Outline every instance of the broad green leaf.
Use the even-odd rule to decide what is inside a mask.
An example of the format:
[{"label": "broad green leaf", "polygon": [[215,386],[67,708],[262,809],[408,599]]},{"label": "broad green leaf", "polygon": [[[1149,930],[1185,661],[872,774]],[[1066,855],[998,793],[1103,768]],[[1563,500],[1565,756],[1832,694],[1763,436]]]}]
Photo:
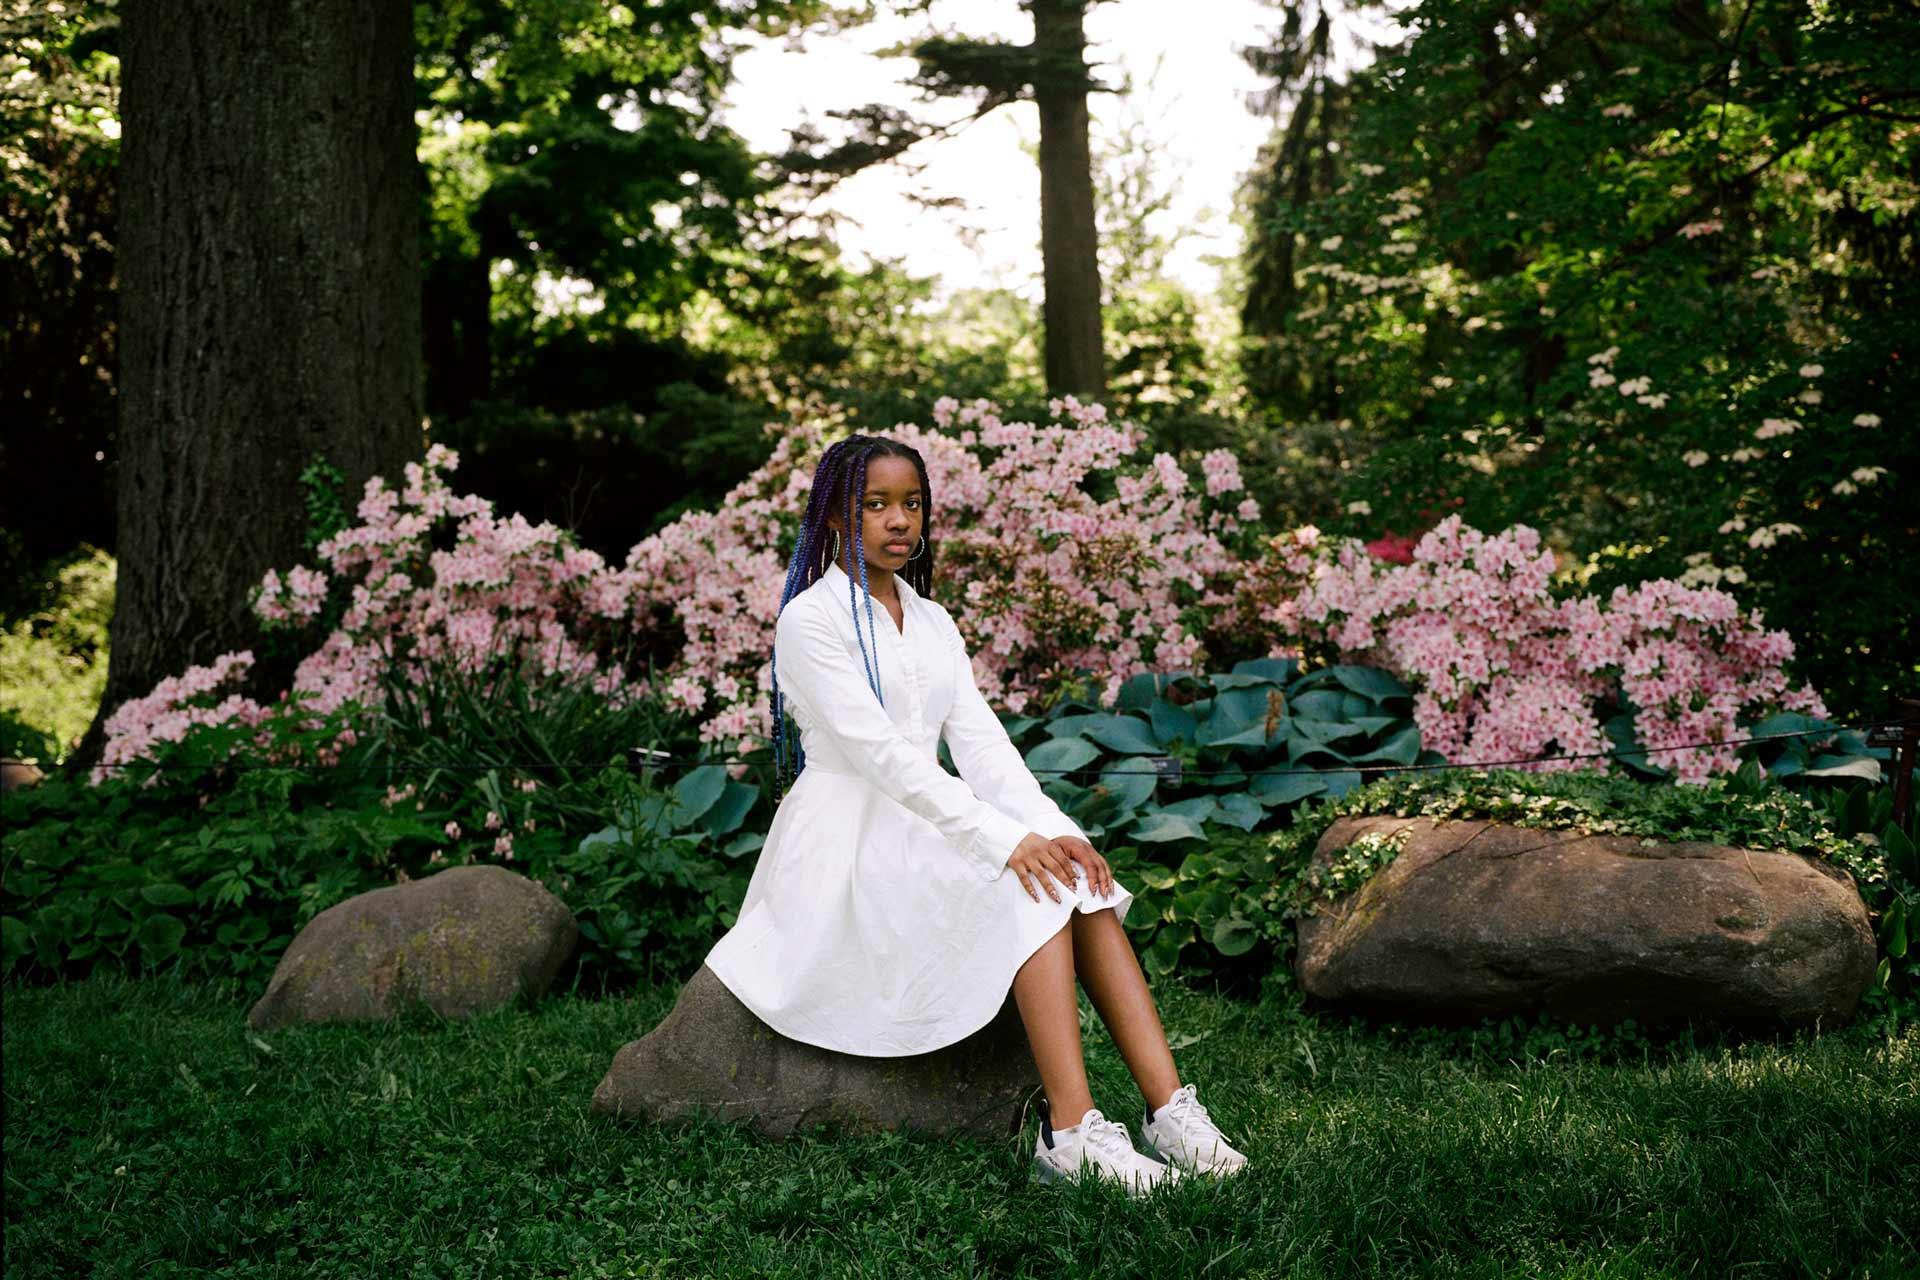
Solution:
[{"label": "broad green leaf", "polygon": [[1620,754],[1616,757],[1624,763],[1656,776],[1666,777],[1670,771],[1666,766],[1653,762],[1642,750],[1631,717],[1625,714],[1619,714],[1610,719],[1603,727]]},{"label": "broad green leaf", "polygon": [[137,937],[144,958],[151,963],[166,959],[176,952],[187,931],[185,923],[173,916],[162,913],[156,913],[145,920],[138,931]]},{"label": "broad green leaf", "polygon": [[626,843],[628,838],[617,825],[609,825],[584,837],[576,848],[583,851],[594,846]]},{"label": "broad green leaf", "polygon": [[148,904],[156,906],[177,906],[192,902],[194,898],[193,892],[185,887],[176,883],[163,882],[147,885],[141,891],[141,896]]},{"label": "broad green leaf", "polygon": [[1203,930],[1209,930],[1216,921],[1227,917],[1231,906],[1231,896],[1227,893],[1216,888],[1206,891],[1194,907],[1192,914],[1197,925]]},{"label": "broad green leaf", "polygon": [[1122,810],[1135,808],[1147,802],[1153,796],[1158,780],[1158,771],[1149,760],[1138,757],[1127,757],[1109,763],[1101,772],[1100,783],[1115,795]]},{"label": "broad green leaf", "polygon": [[716,836],[726,835],[739,827],[759,796],[760,788],[752,784],[729,780],[720,798],[705,814],[704,825],[709,832]]},{"label": "broad green leaf", "polygon": [[1198,796],[1162,806],[1159,812],[1174,814],[1190,818],[1197,822],[1204,822],[1212,816],[1217,806],[1216,800],[1210,796]]},{"label": "broad green leaf", "polygon": [[1076,738],[1052,738],[1035,747],[1026,754],[1025,761],[1030,770],[1039,775],[1058,771],[1081,769],[1099,756],[1100,752],[1095,745],[1083,739]]},{"label": "broad green leaf", "polygon": [[1132,838],[1139,841],[1159,843],[1182,839],[1203,839],[1203,832],[1198,822],[1184,815],[1158,811],[1146,815],[1134,825],[1130,833]]},{"label": "broad green leaf", "polygon": [[1046,723],[1046,731],[1050,737],[1059,738],[1087,737],[1089,728],[1110,719],[1110,713],[1097,712],[1062,715],[1052,718]]},{"label": "broad green leaf", "polygon": [[1283,685],[1292,680],[1298,671],[1298,660],[1293,658],[1282,658],[1268,657],[1240,661],[1233,665],[1232,675],[1253,675]]},{"label": "broad green leaf", "polygon": [[1349,690],[1377,701],[1389,698],[1410,696],[1410,691],[1392,674],[1379,668],[1356,665],[1342,665],[1329,668],[1334,677]]},{"label": "broad green leaf", "polygon": [[1213,927],[1211,939],[1216,949],[1226,956],[1239,956],[1251,950],[1259,940],[1258,931],[1252,923],[1236,915],[1229,915],[1219,919]]},{"label": "broad green leaf", "polygon": [[1155,754],[1161,750],[1161,745],[1145,722],[1134,716],[1113,715],[1101,718],[1101,722],[1088,726],[1083,735],[1115,752]]},{"label": "broad green leaf", "polygon": [[1326,769],[1351,764],[1352,757],[1342,749],[1303,737],[1295,737],[1288,740],[1288,763]]},{"label": "broad green leaf", "polygon": [[1336,691],[1318,690],[1295,695],[1289,702],[1288,710],[1290,718],[1308,718],[1337,723],[1344,718],[1344,696]]},{"label": "broad green leaf", "polygon": [[1331,770],[1321,775],[1326,780],[1326,791],[1329,796],[1338,798],[1362,783],[1364,775],[1357,771],[1347,770]]},{"label": "broad green leaf", "polygon": [[1010,739],[1017,740],[1033,726],[1041,722],[1041,717],[1025,716],[1011,716],[1002,718],[1002,723]]},{"label": "broad green leaf", "polygon": [[1817,719],[1800,713],[1784,712],[1772,716],[1753,726],[1740,736],[1761,737],[1783,734],[1791,734],[1831,727],[1831,722]]},{"label": "broad green leaf", "polygon": [[761,848],[765,838],[764,833],[753,831],[739,832],[726,844],[721,849],[722,855],[729,859],[735,859]]},{"label": "broad green leaf", "polygon": [[1318,744],[1330,743],[1352,735],[1358,730],[1351,724],[1296,715],[1285,720],[1284,725],[1289,736]]},{"label": "broad green leaf", "polygon": [[1148,710],[1152,730],[1158,741],[1169,745],[1176,739],[1192,744],[1197,742],[1198,718],[1188,707],[1172,703],[1163,699],[1152,704]]},{"label": "broad green leaf", "polygon": [[725,765],[700,766],[681,778],[674,788],[675,808],[671,820],[676,827],[688,825],[703,815],[719,800],[729,779]]},{"label": "broad green leaf", "polygon": [[1805,771],[1805,775],[1811,777],[1819,776],[1826,777],[1840,776],[1861,778],[1878,783],[1883,777],[1879,762],[1869,757],[1846,759],[1833,756],[1821,756],[1815,758]]},{"label": "broad green leaf", "polygon": [[1192,931],[1191,926],[1165,925],[1159,931],[1145,953],[1145,966],[1150,973],[1163,977],[1175,971],[1180,950],[1190,938]]},{"label": "broad green leaf", "polygon": [[1170,868],[1157,864],[1147,863],[1139,866],[1132,874],[1149,887],[1156,890],[1166,890],[1172,888],[1179,880],[1177,872]]},{"label": "broad green leaf", "polygon": [[1920,848],[1897,826],[1889,824],[1883,830],[1882,843],[1885,857],[1889,866],[1909,879],[1920,879]]},{"label": "broad green leaf", "polygon": [[1217,797],[1217,810],[1211,820],[1235,827],[1245,831],[1251,831],[1265,818],[1265,810],[1258,801],[1243,793],[1233,793]]},{"label": "broad green leaf", "polygon": [[1417,759],[1420,749],[1420,734],[1417,726],[1408,725],[1370,752],[1353,758],[1353,763],[1394,763],[1410,765]]},{"label": "broad green leaf", "polygon": [[1243,722],[1264,722],[1268,715],[1270,704],[1270,694],[1279,692],[1269,685],[1264,685],[1254,688],[1224,690],[1215,697],[1216,715],[1222,710],[1233,719]]},{"label": "broad green leaf", "polygon": [[1268,745],[1269,739],[1263,722],[1255,721],[1226,736],[1204,742],[1203,745],[1222,747],[1248,746],[1257,747]]},{"label": "broad green leaf", "polygon": [[1791,753],[1787,753],[1780,756],[1767,767],[1768,775],[1774,778],[1781,778],[1799,774],[1805,771],[1805,762],[1803,758]]},{"label": "broad green leaf", "polygon": [[1328,788],[1325,775],[1318,772],[1297,771],[1264,773],[1255,776],[1247,794],[1268,807],[1293,803],[1310,796],[1324,792]]},{"label": "broad green leaf", "polygon": [[1151,672],[1141,672],[1124,681],[1116,699],[1116,708],[1125,711],[1144,711],[1152,706],[1159,694],[1158,676]]}]

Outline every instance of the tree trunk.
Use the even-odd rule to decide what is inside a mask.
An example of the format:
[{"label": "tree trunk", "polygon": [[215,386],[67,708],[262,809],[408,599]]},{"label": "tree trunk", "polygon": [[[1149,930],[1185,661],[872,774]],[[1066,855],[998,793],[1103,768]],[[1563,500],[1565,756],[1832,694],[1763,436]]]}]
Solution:
[{"label": "tree trunk", "polygon": [[1084,21],[1088,0],[1028,0],[1035,24],[1034,49],[1046,68],[1033,87],[1040,120],[1041,217],[1044,291],[1045,376],[1049,392],[1098,399],[1105,394],[1098,241],[1091,163]]},{"label": "tree trunk", "polygon": [[[123,0],[120,270],[121,422],[116,510],[119,569],[106,699],[77,757],[97,759],[105,717],[126,697],[146,694],[162,677],[258,641],[246,597],[267,569],[301,562],[306,519],[298,473],[321,455],[346,474],[350,509],[370,474],[391,476],[421,451],[421,306],[418,243],[421,192],[413,123],[412,7],[403,0]],[[254,692],[277,694],[288,672],[260,670]]]}]

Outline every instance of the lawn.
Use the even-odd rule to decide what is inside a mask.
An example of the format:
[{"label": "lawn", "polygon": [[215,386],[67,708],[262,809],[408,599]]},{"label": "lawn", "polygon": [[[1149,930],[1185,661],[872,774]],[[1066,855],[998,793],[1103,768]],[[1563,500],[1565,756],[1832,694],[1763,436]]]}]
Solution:
[{"label": "lawn", "polygon": [[[654,1024],[673,1003],[671,986],[605,1000],[565,995],[465,1022],[300,1029],[257,1038],[243,1024],[251,989],[115,976],[55,987],[8,985],[5,992],[5,1265],[10,1276],[874,1276],[973,1275],[1899,1276],[1920,1274],[1920,1028],[1761,1039],[1599,1037],[1554,1050],[1537,1024],[1529,1037],[1413,1032],[1303,1014],[1282,993],[1258,1004],[1162,982],[1155,986],[1181,1068],[1256,1163],[1240,1180],[1186,1184],[1145,1202],[1096,1186],[1050,1191],[1024,1181],[1033,1128],[1000,1142],[820,1133],[775,1143],[711,1122],[666,1128],[593,1116],[587,1101],[616,1047]],[[1117,1054],[1088,1010],[1088,1049],[1097,1103],[1138,1132],[1138,1100]]]}]

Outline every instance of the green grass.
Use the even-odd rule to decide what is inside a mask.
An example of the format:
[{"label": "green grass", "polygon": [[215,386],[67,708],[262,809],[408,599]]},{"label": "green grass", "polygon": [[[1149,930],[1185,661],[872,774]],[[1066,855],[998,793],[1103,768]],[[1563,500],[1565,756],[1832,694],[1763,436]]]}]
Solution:
[{"label": "green grass", "polygon": [[[673,1002],[672,987],[614,1000],[561,997],[465,1023],[299,1029],[258,1040],[244,1028],[249,989],[114,977],[61,986],[5,988],[5,1265],[10,1276],[694,1276],[991,1275],[1898,1276],[1920,1271],[1920,1028],[1740,1042],[1625,1044],[1567,1055],[1505,1055],[1463,1035],[1409,1034],[1156,984],[1180,1067],[1256,1163],[1236,1182],[1185,1184],[1139,1202],[1097,1185],[1050,1191],[1025,1182],[1032,1129],[1000,1143],[821,1133],[775,1143],[711,1122],[665,1128],[592,1116],[588,1099],[617,1046],[652,1026]],[[1087,1035],[1096,1102],[1138,1132],[1138,1096],[1097,1021]]]}]

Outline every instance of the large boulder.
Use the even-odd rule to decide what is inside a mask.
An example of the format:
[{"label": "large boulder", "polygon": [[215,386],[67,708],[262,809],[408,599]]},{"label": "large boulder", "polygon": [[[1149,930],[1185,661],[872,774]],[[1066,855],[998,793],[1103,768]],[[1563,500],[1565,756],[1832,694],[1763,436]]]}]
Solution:
[{"label": "large boulder", "polygon": [[302,1023],[392,1018],[409,1006],[423,1006],[451,1019],[501,1007],[521,994],[542,996],[577,942],[577,928],[566,906],[538,883],[497,865],[452,867],[427,877],[363,893],[322,911],[293,940],[277,966],[266,991],[249,1013],[249,1023],[260,1031]]},{"label": "large boulder", "polygon": [[929,1132],[1002,1136],[1016,1125],[1024,1100],[1040,1085],[1022,1023],[1011,995],[988,1026],[952,1046],[909,1057],[880,1058],[845,1054],[789,1039],[766,1026],[704,965],[683,989],[673,1009],[650,1033],[620,1048],[592,1098],[594,1112],[664,1121],[689,1119],[697,1109],[775,1137],[833,1120],[864,1131],[912,1128]]},{"label": "large boulder", "polygon": [[1441,1022],[1550,1011],[1580,1022],[1669,1024],[1692,1020],[1748,1026],[1834,1024],[1850,1017],[1874,973],[1876,953],[1867,911],[1850,877],[1831,865],[1789,853],[1472,821],[1376,816],[1341,818],[1326,831],[1313,856],[1320,864],[1366,833],[1406,835],[1398,857],[1359,888],[1298,922],[1296,976],[1310,998],[1357,1012]]}]

